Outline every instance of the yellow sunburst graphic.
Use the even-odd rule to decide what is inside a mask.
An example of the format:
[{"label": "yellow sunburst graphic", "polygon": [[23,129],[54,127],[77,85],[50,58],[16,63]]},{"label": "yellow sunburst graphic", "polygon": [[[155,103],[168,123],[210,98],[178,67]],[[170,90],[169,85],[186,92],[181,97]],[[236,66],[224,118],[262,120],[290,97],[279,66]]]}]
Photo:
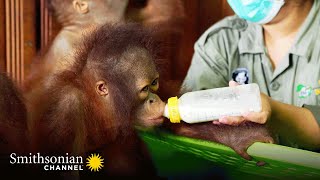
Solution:
[{"label": "yellow sunburst graphic", "polygon": [[91,171],[95,171],[95,172],[100,170],[101,169],[102,169],[104,161],[103,163],[104,158],[103,160],[102,157],[98,154],[90,154],[92,155],[88,157],[87,160],[87,165],[86,165]]}]

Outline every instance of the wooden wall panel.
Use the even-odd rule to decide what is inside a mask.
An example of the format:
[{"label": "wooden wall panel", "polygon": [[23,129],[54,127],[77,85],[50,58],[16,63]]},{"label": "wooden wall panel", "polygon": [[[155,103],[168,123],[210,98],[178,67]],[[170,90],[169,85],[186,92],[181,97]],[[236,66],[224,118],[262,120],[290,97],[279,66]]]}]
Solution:
[{"label": "wooden wall panel", "polygon": [[3,28],[5,31],[5,45],[1,45],[5,50],[5,60],[0,64],[5,64],[5,69],[8,74],[19,83],[23,81],[28,70],[28,64],[31,64],[32,59],[35,55],[36,50],[34,45],[35,43],[35,19],[36,21],[35,1],[29,1],[26,4],[24,0],[5,0],[0,3],[4,3],[5,8],[4,12],[5,22],[5,28]]},{"label": "wooden wall panel", "polygon": [[178,59],[174,63],[173,73],[174,77],[173,78],[177,80],[183,80],[189,68],[194,50],[194,44],[197,39],[211,26],[223,18],[230,15],[234,14],[228,4],[226,0],[185,0],[185,6],[186,16],[187,16],[183,35],[181,41],[179,45],[180,46]]},{"label": "wooden wall panel", "polygon": [[234,15],[234,12],[233,11],[226,0],[223,0],[222,3],[222,11],[223,9],[222,13],[222,17],[233,15]]},{"label": "wooden wall panel", "polygon": [[40,37],[37,38],[40,38],[40,49],[42,49],[48,46],[52,41],[55,37],[59,31],[61,27],[60,25],[53,16],[53,14],[49,11],[48,7],[47,0],[40,0],[40,7],[39,11],[40,17]]},{"label": "wooden wall panel", "polygon": [[221,7],[222,7],[222,1],[220,0],[203,0],[199,2],[199,8],[197,16],[199,22],[198,31],[198,35],[201,35],[207,28],[211,26],[222,18],[222,14],[223,10]]},{"label": "wooden wall panel", "polygon": [[5,42],[6,37],[5,28],[5,13],[4,15],[5,9],[5,2],[4,0],[0,0],[0,72],[5,72],[6,70],[6,63],[5,65],[6,59],[6,53],[5,46],[6,40]]},{"label": "wooden wall panel", "polygon": [[47,2],[46,0],[40,0],[40,22],[41,34],[40,32],[41,38],[40,36],[41,42],[41,48],[46,47],[48,44],[52,35],[52,17],[49,13]]},{"label": "wooden wall panel", "polygon": [[21,70],[20,66],[21,60],[21,51],[20,53],[21,48],[20,43],[21,45],[21,37],[22,35],[20,27],[21,23],[19,17],[22,15],[19,0],[7,0],[5,1],[6,23],[6,70],[12,78],[16,79],[18,81],[22,80],[21,79]]},{"label": "wooden wall panel", "polygon": [[23,61],[23,65],[22,70],[23,68],[23,72],[22,81],[29,73],[31,64],[33,61],[38,50],[37,49],[37,38],[38,38],[37,34],[39,33],[37,30],[38,23],[36,18],[37,16],[38,11],[39,12],[36,7],[36,0],[30,0],[26,1],[24,0],[20,0],[25,2],[23,6],[24,9],[23,14],[23,57],[24,57]]},{"label": "wooden wall panel", "polygon": [[197,38],[198,38],[199,32],[198,34],[199,23],[198,19],[199,5],[199,1],[195,0],[189,0],[184,2],[186,16],[184,26],[184,31],[181,35],[181,39],[179,45],[178,43],[179,49],[177,58],[173,63],[173,67],[171,68],[173,76],[173,79],[181,81],[184,77],[190,64],[191,59],[193,52],[193,45]]}]

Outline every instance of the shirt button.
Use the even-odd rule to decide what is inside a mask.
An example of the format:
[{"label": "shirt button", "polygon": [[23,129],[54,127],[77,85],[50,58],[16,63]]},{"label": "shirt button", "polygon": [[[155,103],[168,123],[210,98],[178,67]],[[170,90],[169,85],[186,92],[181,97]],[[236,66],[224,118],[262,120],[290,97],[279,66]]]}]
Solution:
[{"label": "shirt button", "polygon": [[280,87],[280,83],[276,82],[272,82],[270,85],[270,86],[273,91],[277,91]]}]

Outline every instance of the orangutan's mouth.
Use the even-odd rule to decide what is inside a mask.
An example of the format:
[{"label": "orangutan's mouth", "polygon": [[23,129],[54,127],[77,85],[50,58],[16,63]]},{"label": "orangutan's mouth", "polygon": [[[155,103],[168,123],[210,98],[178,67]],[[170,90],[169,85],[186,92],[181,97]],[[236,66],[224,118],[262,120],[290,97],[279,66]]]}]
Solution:
[{"label": "orangutan's mouth", "polygon": [[151,122],[158,124],[158,123],[162,123],[164,121],[164,117],[163,116],[159,116],[159,117],[149,119],[148,121]]}]

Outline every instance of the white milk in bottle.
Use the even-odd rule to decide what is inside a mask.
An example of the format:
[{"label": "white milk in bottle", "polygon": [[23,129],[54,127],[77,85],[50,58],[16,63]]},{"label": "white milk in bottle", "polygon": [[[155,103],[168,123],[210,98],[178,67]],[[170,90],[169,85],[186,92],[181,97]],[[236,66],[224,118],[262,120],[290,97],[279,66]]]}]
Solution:
[{"label": "white milk in bottle", "polygon": [[249,112],[260,112],[262,107],[261,106],[260,90],[257,84],[253,83],[252,84],[248,84],[231,87],[216,88],[212,89],[189,92],[182,95],[179,99],[176,97],[172,97],[168,99],[168,102],[165,107],[164,116],[170,119],[171,123],[179,123],[181,120],[187,123],[197,123],[215,120],[223,116],[240,116],[244,113]]}]

